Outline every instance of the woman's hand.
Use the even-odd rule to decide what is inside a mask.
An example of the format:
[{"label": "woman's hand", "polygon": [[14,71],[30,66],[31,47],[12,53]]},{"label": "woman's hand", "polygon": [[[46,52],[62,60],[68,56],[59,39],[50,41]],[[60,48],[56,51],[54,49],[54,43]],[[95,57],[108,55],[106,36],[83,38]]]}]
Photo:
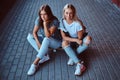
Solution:
[{"label": "woman's hand", "polygon": [[53,35],[56,29],[56,27],[55,26],[51,26],[49,29],[48,24],[50,24],[49,21],[44,21],[43,24],[44,28],[45,36],[49,38],[50,37],[51,37],[52,33]]},{"label": "woman's hand", "polygon": [[44,28],[45,27],[48,25],[49,21],[44,21],[43,24]]},{"label": "woman's hand", "polygon": [[44,21],[43,24],[44,27],[47,26],[47,22]]},{"label": "woman's hand", "polygon": [[78,39],[76,39],[76,44],[77,42],[80,46],[82,44],[82,40]]},{"label": "woman's hand", "polygon": [[41,46],[41,45],[39,41],[36,41],[38,48],[39,50]]}]

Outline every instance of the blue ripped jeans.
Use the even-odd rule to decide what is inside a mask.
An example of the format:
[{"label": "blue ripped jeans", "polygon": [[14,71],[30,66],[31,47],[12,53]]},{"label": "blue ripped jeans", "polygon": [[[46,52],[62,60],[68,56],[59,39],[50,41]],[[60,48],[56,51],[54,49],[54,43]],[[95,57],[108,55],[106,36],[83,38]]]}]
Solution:
[{"label": "blue ripped jeans", "polygon": [[31,44],[34,49],[36,49],[37,53],[38,51],[37,57],[41,59],[44,55],[45,57],[45,54],[47,54],[49,47],[55,49],[59,48],[61,45],[61,41],[59,41],[55,39],[50,37],[50,38],[40,36],[39,38],[41,41],[39,42],[42,42],[40,49],[39,50],[35,40],[31,34],[28,34],[28,35],[27,39],[30,44]]},{"label": "blue ripped jeans", "polygon": [[[28,42],[29,42],[34,49],[38,52],[39,52],[39,49],[35,40],[32,34],[29,33],[27,37]],[[38,38],[40,42],[41,43],[42,43],[44,36],[40,35],[39,37],[38,35]]]},{"label": "blue ripped jeans", "polygon": [[[86,38],[86,36],[83,40],[83,44],[78,46],[76,50],[77,51],[74,51],[70,45],[69,45],[65,47],[63,47],[63,48],[69,57],[76,63],[78,63],[80,61],[77,56],[77,55],[78,54],[82,53],[84,51],[88,48],[88,45],[85,44]],[[77,52],[77,54],[76,53],[75,52]]]}]

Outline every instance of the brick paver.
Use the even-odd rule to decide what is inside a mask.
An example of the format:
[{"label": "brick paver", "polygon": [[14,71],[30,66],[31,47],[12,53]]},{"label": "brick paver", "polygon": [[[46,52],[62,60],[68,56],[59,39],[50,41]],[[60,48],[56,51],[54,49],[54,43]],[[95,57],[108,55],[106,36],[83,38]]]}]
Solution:
[{"label": "brick paver", "polygon": [[[16,0],[15,4],[14,5],[10,11],[6,16],[0,25],[0,27],[1,27],[5,26],[0,35],[0,80],[119,80],[120,76],[119,77],[120,71],[120,35],[119,37],[120,31],[120,10],[114,6],[111,2],[111,0]],[[71,3],[76,7],[78,15],[83,21],[86,26],[88,31],[89,31],[89,35],[91,35],[93,39],[93,41],[89,48],[84,53],[80,55],[85,62],[87,66],[87,70],[86,71],[83,75],[78,77],[74,75],[75,66],[69,66],[67,65],[68,57],[63,50],[59,50],[55,53],[54,53],[50,51],[51,55],[51,60],[41,65],[40,66],[39,71],[33,76],[27,76],[27,72],[31,64],[35,58],[37,53],[30,45],[27,41],[26,37],[27,37],[28,33],[33,31],[32,30],[34,25],[34,22],[37,16],[39,7],[43,4],[47,4],[45,3],[49,4],[54,14],[60,19],[62,16],[62,10],[63,6],[67,3]]]}]

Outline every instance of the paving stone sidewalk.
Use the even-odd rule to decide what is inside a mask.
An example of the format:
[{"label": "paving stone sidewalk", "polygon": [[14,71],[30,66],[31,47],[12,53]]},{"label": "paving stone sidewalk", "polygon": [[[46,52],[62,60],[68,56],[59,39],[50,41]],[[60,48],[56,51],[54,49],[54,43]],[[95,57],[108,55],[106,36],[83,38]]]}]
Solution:
[{"label": "paving stone sidewalk", "polygon": [[[119,80],[120,78],[119,73],[120,75],[120,21],[120,10],[114,6],[111,2],[111,0],[16,0],[16,1],[12,8],[8,13],[0,25],[0,29],[2,26],[2,30],[0,35],[0,80]],[[31,64],[36,57],[37,52],[35,51],[27,41],[26,37],[27,37],[28,33],[32,33],[32,31],[34,26],[34,22],[36,18],[38,15],[38,11],[39,7],[43,4],[49,4],[54,14],[60,19],[62,16],[62,10],[63,6],[67,3],[71,3],[76,7],[78,15],[82,20],[87,28],[88,32],[89,30],[89,35],[91,35],[93,39],[92,43],[88,49],[79,56],[85,61],[87,68],[86,72],[81,76],[74,76],[75,65],[73,66],[69,66],[67,65],[68,57],[62,49],[59,50],[55,53],[51,51],[50,50],[51,57],[50,61],[46,62],[47,63],[42,64],[37,72],[34,76],[27,76],[27,72]]]}]

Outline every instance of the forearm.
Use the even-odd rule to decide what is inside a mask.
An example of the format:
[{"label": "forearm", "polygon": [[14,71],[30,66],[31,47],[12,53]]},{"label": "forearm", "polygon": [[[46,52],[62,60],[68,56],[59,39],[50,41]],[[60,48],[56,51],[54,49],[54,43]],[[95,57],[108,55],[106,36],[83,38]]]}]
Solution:
[{"label": "forearm", "polygon": [[82,44],[82,40],[81,40],[77,38],[64,37],[63,39],[69,42],[75,42],[80,45]]},{"label": "forearm", "polygon": [[33,33],[34,38],[39,48],[40,48],[41,43],[39,42],[37,33]]},{"label": "forearm", "polygon": [[79,32],[78,33],[78,39],[81,40],[82,40],[84,34],[84,30],[83,30]]},{"label": "forearm", "polygon": [[74,38],[68,37],[67,36],[62,39],[70,42],[76,42],[77,38]]},{"label": "forearm", "polygon": [[38,41],[38,36],[36,32],[33,32],[34,39],[37,41]]},{"label": "forearm", "polygon": [[79,38],[77,39],[82,40],[83,36],[84,35],[81,35],[77,37]]},{"label": "forearm", "polygon": [[44,25],[44,29],[45,35],[46,37],[50,37],[51,35],[49,29],[48,30],[47,25]]}]

